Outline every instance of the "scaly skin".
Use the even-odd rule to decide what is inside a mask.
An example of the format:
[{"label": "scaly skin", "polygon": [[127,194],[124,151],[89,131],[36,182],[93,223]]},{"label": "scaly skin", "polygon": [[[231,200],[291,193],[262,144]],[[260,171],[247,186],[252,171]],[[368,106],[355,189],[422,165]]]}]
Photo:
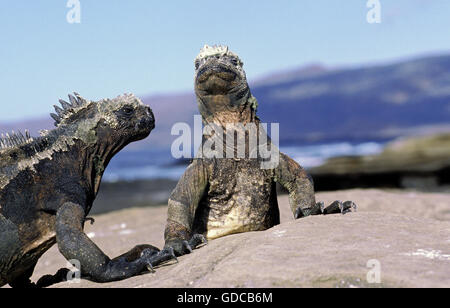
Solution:
[{"label": "scaly skin", "polygon": [[[199,109],[205,125],[214,125],[222,129],[224,133],[235,131],[245,137],[245,157],[238,156],[238,144],[227,144],[223,137],[223,154],[229,151],[235,155],[224,158],[211,157],[205,149],[205,145],[216,133],[204,136],[201,154],[190,165],[172,193],[169,200],[168,216],[165,234],[166,248],[174,248],[176,254],[180,255],[188,253],[205,239],[213,239],[232,234],[244,232],[265,230],[280,223],[276,189],[277,182],[288,190],[291,209],[296,219],[310,215],[344,213],[356,207],[350,200],[344,203],[337,201],[324,210],[323,203],[316,203],[315,198],[313,180],[301,166],[284,154],[279,152],[268,137],[256,115],[257,101],[252,95],[247,83],[242,61],[226,47],[213,47],[205,46],[196,59],[195,88]],[[265,145],[279,155],[278,163],[269,168],[262,168],[263,156],[258,152],[257,156],[252,156],[256,148],[249,142],[251,134],[250,125],[254,125],[255,129],[254,133],[267,138]]]},{"label": "scaly skin", "polygon": [[24,136],[16,134],[0,138],[0,286],[8,283],[14,287],[28,287],[45,286],[64,280],[67,275],[67,270],[60,271],[54,276],[45,276],[35,285],[29,279],[38,260],[56,242],[61,253],[69,260],[75,259],[80,262],[82,276],[97,282],[104,282],[124,279],[143,272],[149,267],[165,260],[171,255],[170,251],[161,251],[150,245],[141,245],[136,247],[127,254],[111,260],[84,234],[83,227],[98,191],[104,170],[113,156],[129,143],[147,137],[154,127],[154,117],[150,108],[132,95],[124,95],[112,100],[107,99],[96,102],[88,101],[77,94],[69,96],[71,104],[61,100],[62,108],[54,106],[58,114],[51,114],[56,122],[56,130],[41,132],[41,137],[34,139],[30,137],[28,133]]}]

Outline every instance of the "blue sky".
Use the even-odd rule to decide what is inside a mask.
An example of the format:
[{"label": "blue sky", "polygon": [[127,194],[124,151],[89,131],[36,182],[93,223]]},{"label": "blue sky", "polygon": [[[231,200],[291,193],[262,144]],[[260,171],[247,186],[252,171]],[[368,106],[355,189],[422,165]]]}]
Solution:
[{"label": "blue sky", "polygon": [[28,1],[24,0],[1,0],[0,5],[0,87],[1,97],[0,122],[42,116],[52,111],[52,105],[69,92],[76,91],[90,99],[114,97],[127,91],[142,95],[193,90],[193,59],[204,44],[227,44],[242,57],[249,80],[271,72],[318,62],[330,66],[350,66],[389,61],[434,53],[450,52],[450,0],[380,0],[382,8],[382,24],[368,24],[366,20],[366,0],[282,0],[278,1],[256,0],[232,0],[222,1],[188,0],[157,1],[147,0],[120,1],[116,0],[81,0],[81,24],[69,24],[65,18],[69,10],[66,6],[67,0]]}]

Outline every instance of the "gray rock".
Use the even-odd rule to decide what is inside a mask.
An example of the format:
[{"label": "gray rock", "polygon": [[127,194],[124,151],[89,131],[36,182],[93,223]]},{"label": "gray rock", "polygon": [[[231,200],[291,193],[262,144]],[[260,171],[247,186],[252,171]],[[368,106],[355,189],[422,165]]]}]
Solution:
[{"label": "gray rock", "polygon": [[374,155],[351,157],[339,157],[330,159],[323,165],[310,170],[312,175],[329,174],[349,175],[360,174],[376,174],[398,172],[402,172],[409,173],[413,172],[420,173],[426,173],[435,172],[450,167],[450,133],[432,136],[411,138],[399,140],[388,144],[385,150],[378,155]]},{"label": "gray rock", "polygon": [[[295,221],[289,211],[287,196],[279,197],[282,224],[266,231],[238,234],[218,239],[186,256],[181,257],[178,264],[172,263],[157,268],[156,272],[114,283],[98,284],[83,280],[79,283],[62,283],[54,287],[273,287],[450,287],[450,199],[450,195],[397,191],[365,190],[351,190],[317,194],[317,200],[353,199],[359,206],[359,212],[345,215],[317,216]],[[166,207],[130,209],[97,216],[95,224],[86,226],[87,232],[100,247],[112,257],[124,252],[133,244],[150,243],[161,247],[163,243],[163,233],[166,216]],[[42,275],[55,272],[67,263],[54,247],[41,258],[32,280],[38,279]],[[371,266],[379,261],[381,284],[370,284],[366,279]]]}]

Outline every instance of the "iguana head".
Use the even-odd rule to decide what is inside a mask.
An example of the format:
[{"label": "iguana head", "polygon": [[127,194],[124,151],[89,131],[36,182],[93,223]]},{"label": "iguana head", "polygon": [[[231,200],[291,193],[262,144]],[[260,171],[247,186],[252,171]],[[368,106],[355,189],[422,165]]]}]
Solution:
[{"label": "iguana head", "polygon": [[237,55],[229,50],[227,46],[216,46],[212,47],[205,45],[195,60],[195,90],[197,97],[200,112],[205,122],[214,122],[218,124],[223,124],[231,122],[250,122],[255,118],[257,104],[256,100],[251,94],[243,67],[243,63]]},{"label": "iguana head", "polygon": [[131,94],[126,94],[113,99],[104,99],[97,102],[89,101],[83,98],[78,94],[74,92],[74,96],[69,95],[70,103],[60,99],[61,107],[55,106],[56,114],[51,114],[58,128],[66,128],[67,130],[74,131],[74,137],[80,139],[86,143],[90,143],[94,138],[96,143],[98,137],[103,137],[99,142],[117,143],[124,146],[131,142],[143,139],[149,135],[151,131],[155,126],[154,116],[150,108],[142,103],[138,98]]}]

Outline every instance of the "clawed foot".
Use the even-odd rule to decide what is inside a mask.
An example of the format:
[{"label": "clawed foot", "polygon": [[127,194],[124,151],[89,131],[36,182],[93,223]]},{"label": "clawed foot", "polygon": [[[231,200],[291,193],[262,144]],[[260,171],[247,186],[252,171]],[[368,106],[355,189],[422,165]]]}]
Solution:
[{"label": "clawed foot", "polygon": [[295,219],[301,218],[312,215],[319,215],[338,214],[340,213],[344,215],[349,212],[356,212],[358,206],[354,202],[350,201],[340,202],[342,201],[335,201],[327,207],[325,207],[323,202],[319,202],[313,207],[309,209],[304,209],[298,208],[295,214]]},{"label": "clawed foot", "polygon": [[150,249],[146,249],[141,253],[141,257],[147,265],[147,269],[151,272],[155,272],[154,267],[159,265],[163,263],[174,259],[178,264],[178,260],[174,252],[173,248],[169,247],[158,252],[154,250]]},{"label": "clawed foot", "polygon": [[95,222],[95,219],[91,217],[86,217],[84,221],[86,222],[89,221],[92,226]]},{"label": "clawed foot", "polygon": [[45,288],[58,283],[67,281],[67,277],[70,270],[65,268],[61,268],[63,269],[58,270],[56,274],[54,275],[46,275],[41,277],[36,284],[36,287],[41,288]]},{"label": "clawed foot", "polygon": [[325,215],[330,214],[336,214],[340,213],[344,215],[345,214],[349,212],[356,212],[357,208],[356,204],[354,202],[350,201],[340,202],[342,201],[334,201],[334,202],[323,210],[323,214]]},{"label": "clawed foot", "polygon": [[175,255],[180,256],[191,253],[193,250],[199,247],[204,244],[207,244],[207,241],[205,237],[201,234],[196,234],[192,236],[192,238],[188,241],[184,240],[177,240],[170,242],[166,244],[166,249],[171,248],[172,248],[175,253]]}]

